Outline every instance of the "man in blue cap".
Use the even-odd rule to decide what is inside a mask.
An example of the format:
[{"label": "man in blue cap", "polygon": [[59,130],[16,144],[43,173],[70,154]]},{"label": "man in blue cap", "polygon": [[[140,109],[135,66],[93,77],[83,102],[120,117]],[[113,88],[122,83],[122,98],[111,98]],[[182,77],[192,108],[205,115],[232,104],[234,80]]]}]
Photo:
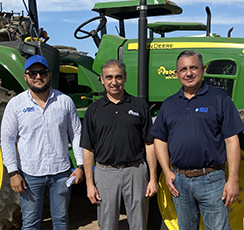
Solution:
[{"label": "man in blue cap", "polygon": [[[83,167],[83,150],[79,146],[81,130],[81,124],[73,101],[67,96],[58,91],[51,88],[50,83],[52,76],[47,61],[43,56],[35,55],[26,60],[24,78],[30,88],[26,91],[21,93],[9,101],[3,115],[1,130],[1,145],[4,163],[9,173],[11,188],[19,194],[23,223],[22,229],[40,229],[40,224],[42,217],[44,195],[46,190],[49,197],[50,207],[54,230],[65,230],[69,229],[68,224],[69,220],[68,215],[68,209],[70,198],[70,189],[64,184],[69,177],[76,175],[75,183],[81,182],[84,176]],[[71,141],[76,159],[79,166],[72,174],[71,172],[68,147],[69,140]]]}]

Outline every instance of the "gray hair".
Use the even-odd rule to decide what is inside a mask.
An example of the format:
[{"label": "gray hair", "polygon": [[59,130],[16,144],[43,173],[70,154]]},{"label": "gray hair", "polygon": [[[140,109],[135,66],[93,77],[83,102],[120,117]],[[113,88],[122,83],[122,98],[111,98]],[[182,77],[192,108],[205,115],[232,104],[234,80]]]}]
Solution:
[{"label": "gray hair", "polygon": [[122,61],[113,59],[111,59],[107,61],[102,65],[101,69],[103,74],[103,69],[106,68],[114,66],[118,66],[122,71],[125,76],[126,74],[126,69],[125,65]]},{"label": "gray hair", "polygon": [[176,64],[176,68],[177,70],[179,60],[180,58],[193,56],[197,58],[198,61],[202,68],[203,68],[204,65],[202,55],[193,50],[186,50],[182,52],[181,52],[177,58]]}]

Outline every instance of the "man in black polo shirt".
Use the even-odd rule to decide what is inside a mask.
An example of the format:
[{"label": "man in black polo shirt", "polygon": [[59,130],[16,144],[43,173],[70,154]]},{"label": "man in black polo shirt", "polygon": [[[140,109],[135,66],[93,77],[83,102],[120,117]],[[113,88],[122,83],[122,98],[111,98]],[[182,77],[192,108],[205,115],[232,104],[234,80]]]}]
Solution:
[{"label": "man in black polo shirt", "polygon": [[[153,138],[149,133],[152,123],[150,114],[147,105],[144,101],[130,95],[124,90],[124,84],[126,81],[126,73],[125,66],[122,62],[115,60],[108,60],[102,67],[101,80],[106,90],[106,95],[102,98],[90,105],[84,117],[81,141],[81,146],[84,147],[84,168],[86,177],[87,191],[87,195],[92,203],[98,205],[98,223],[101,230],[117,230],[118,226],[121,197],[122,194],[127,214],[127,220],[131,230],[147,230],[148,202],[150,197],[156,193],[158,188],[156,171],[157,163],[153,143]],[[93,172],[94,162],[96,162],[95,174],[93,178]],[[147,160],[150,173],[150,177],[148,174],[148,169],[145,160]],[[148,183],[148,176],[150,179]]]},{"label": "man in black polo shirt", "polygon": [[[242,131],[244,127],[237,111],[231,99],[225,92],[207,85],[202,82],[202,77],[205,72],[206,67],[203,65],[202,56],[194,51],[184,51],[178,56],[175,73],[182,86],[179,92],[165,100],[162,105],[156,120],[152,128],[151,133],[155,138],[154,142],[157,157],[162,167],[169,190],[172,194],[178,219],[179,230],[198,230],[200,213],[202,214],[206,230],[229,230],[230,228],[228,217],[228,207],[238,199],[239,190],[238,183],[238,173],[240,161],[240,153],[239,140],[237,134]],[[225,180],[225,170],[224,166],[226,159],[228,162],[228,168],[229,174],[227,182]],[[170,162],[172,165],[172,172],[170,169]]]}]

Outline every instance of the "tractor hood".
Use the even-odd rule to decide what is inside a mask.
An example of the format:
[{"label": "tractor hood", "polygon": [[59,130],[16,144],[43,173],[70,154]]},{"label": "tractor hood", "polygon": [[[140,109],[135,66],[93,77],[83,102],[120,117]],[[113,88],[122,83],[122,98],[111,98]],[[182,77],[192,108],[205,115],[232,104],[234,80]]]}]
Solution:
[{"label": "tractor hood", "polygon": [[207,26],[205,24],[198,22],[200,23],[194,22],[155,22],[153,23],[148,23],[147,26],[149,28],[155,33],[159,33],[160,34],[168,32],[178,31],[183,30],[190,30],[190,31],[194,30],[201,31],[205,31],[207,30]]},{"label": "tractor hood", "polygon": [[[92,10],[97,12],[99,13],[103,12],[106,16],[120,20],[120,19],[124,19],[139,18],[139,11],[136,7],[140,6],[140,0],[132,0],[128,1],[123,1],[109,2],[97,3],[95,4],[93,9]],[[147,0],[147,16],[156,16],[169,15],[180,14],[182,13],[182,9],[175,3],[171,1],[165,0]]]}]

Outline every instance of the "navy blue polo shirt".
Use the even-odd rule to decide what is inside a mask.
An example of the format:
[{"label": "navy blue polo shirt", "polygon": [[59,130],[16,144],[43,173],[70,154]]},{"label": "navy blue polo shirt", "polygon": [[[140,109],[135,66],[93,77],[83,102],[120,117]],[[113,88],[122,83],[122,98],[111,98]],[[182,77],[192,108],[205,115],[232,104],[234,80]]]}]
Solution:
[{"label": "navy blue polo shirt", "polygon": [[214,88],[203,83],[196,95],[190,99],[184,96],[183,88],[177,93],[165,100],[161,107],[156,120],[150,132],[154,137],[168,143],[171,164],[183,169],[195,169],[218,166],[222,164],[226,161],[226,151],[224,139],[239,133],[244,129],[244,126],[240,118],[237,110],[231,99],[226,93],[219,89]]},{"label": "navy blue polo shirt", "polygon": [[96,162],[103,164],[115,165],[127,162],[132,162],[141,159],[145,156],[145,143],[153,143],[153,137],[149,132],[152,126],[152,122],[148,106],[144,101],[128,94],[125,92],[124,96],[119,103],[115,104],[108,99],[106,95],[90,105],[86,112],[83,120],[81,142],[81,147],[94,150],[94,157]]}]

